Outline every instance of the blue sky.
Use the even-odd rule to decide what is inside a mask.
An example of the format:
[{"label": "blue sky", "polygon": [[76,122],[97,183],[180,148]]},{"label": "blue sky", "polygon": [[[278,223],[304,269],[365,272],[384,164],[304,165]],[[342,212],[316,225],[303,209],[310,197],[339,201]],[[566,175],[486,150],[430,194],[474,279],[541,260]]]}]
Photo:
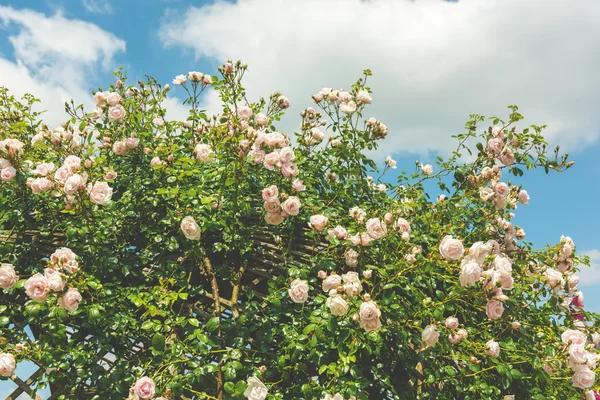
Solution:
[{"label": "blue sky", "polygon": [[[567,0],[461,0],[453,3],[440,0],[302,0],[248,0],[215,2],[174,0],[1,0],[0,7],[0,82],[19,94],[29,91],[42,98],[48,109],[47,119],[52,127],[63,119],[62,102],[69,97],[91,106],[91,90],[114,80],[109,72],[123,65],[133,80],[148,74],[167,84],[174,76],[192,70],[215,74],[217,66],[228,58],[241,59],[250,65],[246,87],[255,98],[280,89],[294,104],[289,117],[283,121],[281,130],[290,133],[296,128],[298,110],[311,104],[310,95],[325,87],[348,88],[366,67],[374,72],[370,85],[374,92],[371,113],[389,126],[391,132],[377,156],[381,161],[388,153],[398,160],[399,168],[413,168],[415,159],[433,163],[437,154],[446,155],[454,142],[449,136],[460,132],[470,113],[504,116],[507,104],[518,104],[528,123],[548,124],[547,139],[554,144],[561,144],[575,162],[575,167],[563,174],[530,173],[521,181],[531,196],[530,205],[518,208],[516,222],[526,230],[528,239],[538,246],[556,243],[562,235],[572,236],[579,251],[591,255],[594,266],[582,274],[581,285],[588,309],[600,312],[600,213],[596,204],[600,194],[600,74],[600,53],[594,51],[600,41],[600,2],[594,0],[571,2]],[[174,96],[168,107],[171,117],[182,118],[186,111]],[[215,97],[208,95],[205,106],[216,111]],[[183,96],[176,87],[171,94]]]}]

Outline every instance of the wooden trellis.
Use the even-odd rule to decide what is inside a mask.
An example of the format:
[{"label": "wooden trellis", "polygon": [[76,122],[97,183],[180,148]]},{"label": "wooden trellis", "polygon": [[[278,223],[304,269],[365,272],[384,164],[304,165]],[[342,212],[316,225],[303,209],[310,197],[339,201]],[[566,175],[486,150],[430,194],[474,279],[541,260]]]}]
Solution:
[{"label": "wooden trellis", "polygon": [[[252,237],[254,251],[249,258],[246,265],[240,266],[238,283],[230,284],[225,280],[219,281],[219,301],[215,301],[210,278],[207,276],[203,298],[195,300],[191,308],[198,319],[205,322],[214,316],[215,307],[218,303],[221,317],[225,319],[238,316],[240,295],[248,288],[252,288],[255,296],[262,298],[266,297],[268,281],[278,275],[286,273],[286,265],[301,266],[309,263],[311,255],[324,247],[326,243],[315,243],[300,232],[297,238],[289,242],[283,240],[266,229],[257,226]],[[23,239],[50,254],[58,247],[64,246],[64,235],[58,233],[48,237],[43,237],[36,231],[25,231]],[[37,369],[25,381],[13,375],[12,381],[18,386],[6,399],[13,400],[24,393],[32,397],[38,381],[46,372],[44,366],[38,365]],[[99,362],[109,374],[113,366],[110,352],[98,358]],[[90,331],[84,332],[81,327],[69,325],[70,334],[86,338],[94,334]],[[95,388],[84,385],[77,391],[82,398],[91,398],[95,393]],[[60,385],[50,384],[51,395],[48,400],[53,400],[62,395]],[[11,242],[17,239],[15,234],[0,231],[0,242]],[[135,357],[136,352],[145,351],[143,345],[139,344],[133,348],[131,357]],[[35,338],[44,333],[34,326],[30,326]],[[26,329],[22,326],[13,329]],[[203,274],[207,272],[205,267]]]}]

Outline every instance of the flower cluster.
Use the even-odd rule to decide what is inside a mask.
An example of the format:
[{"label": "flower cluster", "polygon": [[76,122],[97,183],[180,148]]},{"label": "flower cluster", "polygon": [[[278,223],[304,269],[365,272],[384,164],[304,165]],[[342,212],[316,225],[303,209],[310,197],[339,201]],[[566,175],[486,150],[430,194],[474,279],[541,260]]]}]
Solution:
[{"label": "flower cluster", "polygon": [[48,265],[43,274],[37,273],[30,277],[24,284],[25,292],[31,299],[40,302],[45,302],[52,292],[63,293],[58,298],[58,306],[72,312],[77,310],[82,297],[77,288],[70,288],[65,291],[68,275],[73,274],[78,271],[79,267],[76,254],[72,250],[63,247],[55,251],[50,257]]},{"label": "flower cluster", "polygon": [[262,198],[264,201],[263,206],[266,211],[265,218],[266,223],[270,225],[278,225],[282,223],[284,219],[290,216],[297,216],[302,205],[299,198],[294,196],[281,195],[287,197],[281,204],[279,197],[279,190],[277,186],[272,185],[262,190]]}]

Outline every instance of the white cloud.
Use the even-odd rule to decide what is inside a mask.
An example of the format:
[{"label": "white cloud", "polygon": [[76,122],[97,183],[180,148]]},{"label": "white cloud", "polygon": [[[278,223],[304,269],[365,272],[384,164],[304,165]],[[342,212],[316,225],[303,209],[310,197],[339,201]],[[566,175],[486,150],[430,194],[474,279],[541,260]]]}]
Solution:
[{"label": "white cloud", "polygon": [[82,4],[87,11],[91,13],[104,14],[113,14],[113,8],[108,0],[82,0]]},{"label": "white cloud", "polygon": [[587,255],[590,259],[591,267],[588,267],[584,265],[578,265],[579,270],[578,274],[580,277],[580,281],[579,286],[586,286],[595,285],[600,283],[600,250],[596,249],[581,252],[583,255]]},{"label": "white cloud", "polygon": [[372,68],[374,75],[368,85],[375,91],[370,114],[380,119],[392,129],[385,143],[386,149],[418,151],[447,149],[453,141],[449,135],[460,133],[470,113],[506,116],[506,105],[517,104],[531,123],[550,125],[547,136],[552,140],[561,139],[571,151],[593,142],[600,136],[600,103],[597,67],[600,63],[600,53],[593,50],[600,39],[600,2],[593,0],[570,1],[566,0],[462,0],[457,3],[434,0],[411,1],[407,0],[239,0],[235,3],[219,0],[213,4],[189,8],[182,13],[170,12],[158,32],[165,45],[192,49],[198,57],[210,57],[222,62],[228,58],[241,59],[249,64],[245,86],[254,98],[279,89],[292,100],[294,117],[301,108],[311,104],[310,96],[324,86],[349,88],[365,68]]},{"label": "white cloud", "polygon": [[20,96],[26,93],[31,93],[42,100],[42,107],[49,112],[43,117],[52,127],[65,119],[64,102],[73,98],[78,103],[91,104],[91,95],[89,88],[90,77],[94,77],[99,68],[106,70],[111,67],[116,54],[125,50],[125,41],[91,23],[74,19],[69,19],[58,13],[50,17],[28,9],[21,10],[0,6],[0,28],[17,27],[17,33],[9,36],[9,40],[14,49],[14,61],[0,57],[0,73],[3,82],[15,95]]}]

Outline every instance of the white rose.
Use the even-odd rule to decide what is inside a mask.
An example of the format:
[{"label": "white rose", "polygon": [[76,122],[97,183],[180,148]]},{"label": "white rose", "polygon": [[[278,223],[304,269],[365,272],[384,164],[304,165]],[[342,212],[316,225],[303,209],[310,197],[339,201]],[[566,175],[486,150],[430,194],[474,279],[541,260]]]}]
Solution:
[{"label": "white rose", "polygon": [[326,306],[329,307],[331,314],[337,316],[343,316],[347,313],[349,306],[347,302],[339,295],[328,297],[326,302]]},{"label": "white rose", "polygon": [[181,229],[186,238],[192,240],[200,240],[201,232],[200,228],[192,216],[186,216],[181,223]]},{"label": "white rose", "polygon": [[253,376],[247,379],[247,387],[243,395],[249,400],[265,400],[268,394],[268,390],[264,384],[256,377]]}]

